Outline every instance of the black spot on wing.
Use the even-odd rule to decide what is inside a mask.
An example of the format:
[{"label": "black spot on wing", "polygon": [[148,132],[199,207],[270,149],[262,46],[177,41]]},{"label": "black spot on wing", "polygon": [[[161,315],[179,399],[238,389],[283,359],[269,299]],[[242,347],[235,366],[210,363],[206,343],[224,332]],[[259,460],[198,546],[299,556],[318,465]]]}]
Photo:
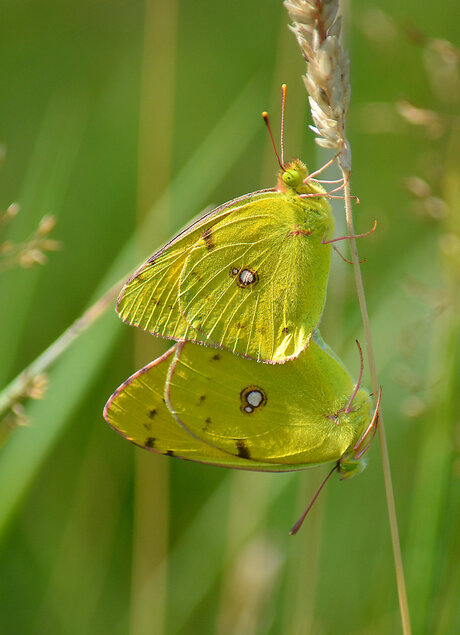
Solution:
[{"label": "black spot on wing", "polygon": [[251,457],[249,451],[249,450],[245,444],[244,440],[240,439],[239,438],[236,442],[237,453],[240,458],[250,459]]},{"label": "black spot on wing", "polygon": [[144,443],[145,447],[152,448],[152,449],[154,448],[156,439],[153,437],[148,437],[145,441]]},{"label": "black spot on wing", "polygon": [[149,418],[153,419],[157,414],[157,409],[153,409],[151,410],[150,410],[148,414]]},{"label": "black spot on wing", "polygon": [[168,456],[175,456],[175,454],[173,450],[167,450],[167,451],[163,453]]},{"label": "black spot on wing", "polygon": [[219,353],[214,354],[211,358],[211,361],[218,361],[222,358],[221,357]]},{"label": "black spot on wing", "polygon": [[210,228],[209,228],[207,229],[206,229],[202,236],[206,246],[207,251],[212,251],[215,247],[214,238],[213,236]]}]

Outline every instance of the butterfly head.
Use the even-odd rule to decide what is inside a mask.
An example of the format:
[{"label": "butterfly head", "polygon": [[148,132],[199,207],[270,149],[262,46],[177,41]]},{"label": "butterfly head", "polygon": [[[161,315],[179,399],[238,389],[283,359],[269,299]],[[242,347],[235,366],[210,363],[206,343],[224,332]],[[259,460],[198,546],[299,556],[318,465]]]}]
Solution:
[{"label": "butterfly head", "polygon": [[341,480],[344,480],[361,473],[365,468],[367,464],[367,459],[361,457],[367,450],[372,439],[368,437],[370,430],[373,426],[373,408],[372,401],[368,393],[363,389],[359,389],[355,396],[352,404],[350,408],[337,413],[336,418],[336,423],[340,426],[350,426],[353,430],[353,440],[348,449],[338,463],[338,470]]},{"label": "butterfly head", "polygon": [[286,164],[279,174],[279,189],[284,189],[291,190],[298,192],[298,188],[303,186],[304,180],[308,177],[308,172],[306,167],[299,159],[295,159]]},{"label": "butterfly head", "polygon": [[338,471],[341,480],[346,480],[350,478],[363,472],[366,467],[368,462],[367,458],[363,458],[355,459],[352,453],[349,455],[345,455],[338,463]]},{"label": "butterfly head", "polygon": [[297,194],[321,195],[322,198],[326,192],[320,184],[315,181],[308,179],[308,171],[304,163],[298,159],[295,159],[285,164],[279,173],[277,187],[278,191],[289,192]]}]

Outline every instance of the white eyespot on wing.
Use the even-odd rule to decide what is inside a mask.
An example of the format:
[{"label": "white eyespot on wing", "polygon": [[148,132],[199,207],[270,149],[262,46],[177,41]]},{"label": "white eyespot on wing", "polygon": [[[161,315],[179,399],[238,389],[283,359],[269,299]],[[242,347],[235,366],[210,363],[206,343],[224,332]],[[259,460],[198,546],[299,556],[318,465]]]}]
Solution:
[{"label": "white eyespot on wing", "polygon": [[255,282],[256,278],[254,273],[248,269],[242,269],[239,275],[239,279],[241,284],[245,286],[252,284]]},{"label": "white eyespot on wing", "polygon": [[250,385],[241,391],[240,396],[241,403],[240,410],[245,414],[253,414],[259,412],[265,405],[267,401],[267,397],[264,391],[260,386]]},{"label": "white eyespot on wing", "polygon": [[254,390],[253,390],[246,395],[246,400],[249,405],[254,407],[257,408],[260,404],[263,401],[264,397],[260,391]]}]

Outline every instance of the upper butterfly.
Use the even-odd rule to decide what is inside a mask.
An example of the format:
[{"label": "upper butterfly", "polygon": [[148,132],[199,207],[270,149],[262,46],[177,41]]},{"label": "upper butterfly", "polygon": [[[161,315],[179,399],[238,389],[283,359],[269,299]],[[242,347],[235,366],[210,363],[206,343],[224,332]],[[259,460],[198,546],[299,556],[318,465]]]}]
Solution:
[{"label": "upper butterfly", "polygon": [[179,341],[187,340],[223,348],[237,354],[267,363],[282,363],[299,355],[307,346],[312,333],[319,323],[325,301],[331,254],[329,244],[322,244],[333,234],[334,222],[329,203],[321,186],[309,179],[306,167],[300,160],[295,159],[280,170],[276,188],[258,191],[227,202],[188,226],[145,262],[126,282],[118,299],[117,311],[123,320],[156,335]]}]

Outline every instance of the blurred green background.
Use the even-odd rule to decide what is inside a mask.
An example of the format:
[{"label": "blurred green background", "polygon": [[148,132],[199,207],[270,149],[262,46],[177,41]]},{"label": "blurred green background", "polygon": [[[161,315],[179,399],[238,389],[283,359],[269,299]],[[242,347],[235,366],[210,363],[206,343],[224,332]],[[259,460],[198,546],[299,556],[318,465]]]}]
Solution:
[{"label": "blurred green background", "polygon": [[[25,401],[29,425],[2,431],[0,462],[0,633],[95,633],[264,633],[400,633],[398,602],[378,446],[374,443],[367,472],[350,482],[331,481],[297,537],[287,535],[326,470],[284,475],[247,474],[154,456],[130,445],[110,429],[101,416],[105,400],[123,380],[167,346],[121,323],[111,308],[61,356],[49,373],[49,387],[43,399]],[[0,210],[17,200],[22,209],[0,237],[0,242],[26,240],[46,213],[59,219],[52,236],[63,243],[44,267],[0,271],[0,388],[9,382],[60,335],[93,302],[196,213],[241,194],[273,185],[277,165],[259,112],[269,109],[274,129],[278,129],[281,82],[287,82],[286,155],[299,155],[312,167],[319,167],[328,155],[318,152],[306,125],[310,122],[302,80],[303,64],[280,1],[236,0],[232,3],[122,0],[3,0],[0,12],[0,141],[7,149],[0,177]],[[346,40],[351,56],[352,101],[348,124],[354,159],[353,189],[362,202],[355,210],[355,227],[364,232],[378,219],[378,232],[359,244],[377,357],[414,633],[460,633],[459,407],[458,302],[460,235],[459,205],[458,51],[439,40],[458,38],[458,2],[445,0],[437,4],[391,0],[374,4],[362,0],[346,4]],[[355,374],[359,370],[354,338],[363,338],[351,267],[334,257],[322,334]],[[336,207],[338,233],[344,231],[343,209]]]}]

